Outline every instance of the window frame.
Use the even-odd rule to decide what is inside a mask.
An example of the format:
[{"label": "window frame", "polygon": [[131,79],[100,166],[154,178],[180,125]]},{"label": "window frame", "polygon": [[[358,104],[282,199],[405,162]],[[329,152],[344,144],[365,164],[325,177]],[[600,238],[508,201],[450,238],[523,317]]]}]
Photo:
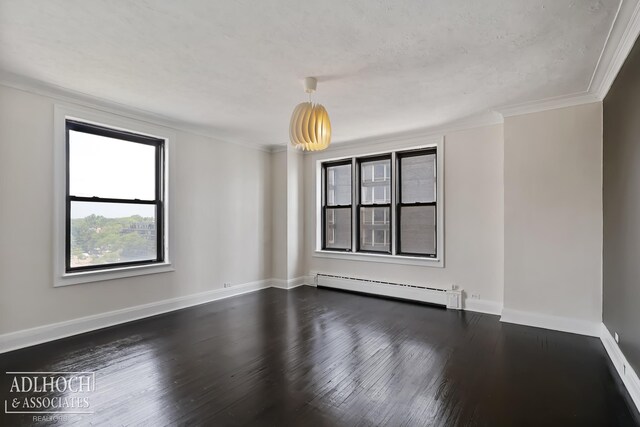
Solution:
[{"label": "window frame", "polygon": [[[403,256],[412,256],[430,258],[438,258],[438,201],[439,197],[438,190],[438,158],[437,149],[433,148],[420,149],[396,152],[397,183],[396,192],[396,226],[397,230],[396,237],[396,254]],[[401,251],[402,246],[401,239],[401,220],[402,222],[401,212],[403,207],[426,207],[429,206],[434,206],[435,226],[434,240],[435,250],[435,254],[421,254]],[[403,158],[423,156],[423,155],[435,155],[435,178],[436,182],[435,193],[435,202],[426,202],[402,203],[402,168],[401,163]]]},{"label": "window frame", "polygon": [[[393,255],[393,226],[394,218],[392,206],[393,199],[392,198],[394,181],[393,176],[393,162],[392,153],[379,155],[355,157],[356,171],[355,180],[356,186],[355,191],[352,187],[352,199],[355,192],[357,199],[356,210],[355,214],[356,218],[355,222],[352,226],[356,225],[355,236],[356,234],[355,245],[355,253],[367,253]],[[389,212],[389,251],[384,251],[366,250],[361,248],[361,225],[362,218],[361,211],[363,207],[366,208],[387,208]],[[362,204],[362,168],[363,164],[382,160],[388,160],[390,168],[389,185],[390,192],[389,199],[389,203],[380,204],[378,203]],[[372,170],[372,182],[376,182],[375,175],[375,165]],[[376,239],[374,235],[372,242]]]},{"label": "window frame", "polygon": [[[326,240],[326,224],[327,209],[349,209],[351,218],[353,215],[353,178],[354,172],[352,162],[349,160],[341,160],[339,161],[323,163],[322,168],[322,205],[322,250],[338,252],[351,252],[353,247],[353,222],[351,226],[350,241],[350,248],[328,248]],[[331,167],[342,166],[347,165],[351,166],[351,190],[350,205],[328,205],[328,184],[327,169]],[[334,241],[335,239],[335,229],[334,231]]]},{"label": "window frame", "polygon": [[[445,194],[444,190],[445,182],[445,170],[444,166],[445,152],[444,136],[436,135],[432,136],[411,136],[404,138],[384,138],[361,141],[357,144],[342,145],[323,152],[309,153],[315,164],[314,172],[315,176],[315,198],[316,213],[313,257],[364,262],[369,262],[441,268],[445,268]],[[401,184],[397,177],[396,154],[402,152],[425,150],[436,150],[436,195],[437,199],[436,208],[436,257],[430,257],[421,255],[417,256],[396,253],[397,220],[392,220],[390,233],[393,233],[392,244],[392,254],[385,253],[355,252],[355,238],[356,230],[352,230],[352,251],[340,252],[329,249],[324,249],[322,244],[324,225],[322,221],[323,163],[343,161],[351,161],[356,172],[355,159],[383,155],[392,155],[392,164],[391,177],[395,184],[392,188],[391,200],[392,208],[389,214],[394,217],[397,211],[395,207],[397,193],[393,187]],[[359,182],[352,176],[353,189],[359,190]],[[352,224],[357,224],[355,210],[352,216]],[[364,145],[371,146],[369,150],[363,149]]]},{"label": "window frame", "polygon": [[[66,118],[65,123],[66,178],[65,195],[66,204],[65,223],[65,273],[102,270],[160,263],[164,262],[164,225],[163,216],[164,182],[163,178],[164,164],[164,139],[116,129],[109,127]],[[156,209],[156,259],[113,263],[109,263],[76,267],[71,267],[71,204],[74,202],[135,204],[154,205]],[[153,200],[130,199],[77,196],[70,194],[70,131],[74,131],[152,146],[155,148],[155,175],[154,179],[155,191]]]},{"label": "window frame", "polygon": [[[172,173],[174,160],[171,153],[176,137],[176,132],[172,129],[144,118],[120,114],[83,106],[64,104],[53,104],[53,177],[52,181],[53,207],[53,217],[54,223],[52,260],[53,268],[52,287],[58,287],[176,271],[171,256],[174,247],[172,214],[174,210],[172,194],[175,183]],[[157,215],[162,215],[163,245],[162,243],[163,258],[162,262],[127,265],[117,264],[111,268],[101,268],[79,271],[67,272],[66,267],[67,187],[67,136],[66,125],[67,119],[116,130],[164,140],[162,174],[163,207]]]}]

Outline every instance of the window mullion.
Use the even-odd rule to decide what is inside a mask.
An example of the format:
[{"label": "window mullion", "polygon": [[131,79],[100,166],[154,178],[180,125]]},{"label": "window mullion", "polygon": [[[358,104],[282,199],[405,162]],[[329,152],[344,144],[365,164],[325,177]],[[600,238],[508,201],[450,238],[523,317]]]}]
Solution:
[{"label": "window mullion", "polygon": [[352,181],[352,201],[351,205],[357,207],[351,209],[352,216],[351,219],[352,223],[351,236],[351,251],[355,254],[359,245],[358,238],[359,240],[359,226],[360,204],[360,190],[359,186],[360,178],[360,172],[358,163],[355,157],[351,159]]},{"label": "window mullion", "polygon": [[390,189],[391,193],[389,209],[390,221],[390,230],[391,234],[390,241],[391,255],[397,255],[397,250],[396,239],[395,237],[398,229],[396,220],[397,216],[394,211],[395,211],[394,207],[396,206],[397,193],[396,189],[398,184],[397,173],[397,160],[396,153],[392,151],[391,156],[391,163],[390,165],[391,169],[390,174],[391,178],[391,182]]}]

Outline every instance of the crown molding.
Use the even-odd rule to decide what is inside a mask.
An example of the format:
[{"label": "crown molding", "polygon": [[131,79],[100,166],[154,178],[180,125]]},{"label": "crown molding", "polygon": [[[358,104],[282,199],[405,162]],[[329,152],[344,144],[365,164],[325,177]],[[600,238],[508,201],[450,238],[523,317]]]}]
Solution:
[{"label": "crown molding", "polygon": [[304,151],[298,148],[293,147],[290,143],[286,143],[284,144],[277,144],[268,146],[269,149],[271,153],[288,152],[290,152],[300,154],[304,154]]},{"label": "crown molding", "polygon": [[218,143],[230,144],[265,152],[271,152],[268,146],[239,139],[230,139],[219,134],[212,128],[174,119],[161,115],[83,93],[44,83],[2,70],[0,70],[0,85],[14,89],[50,98],[56,101],[81,106],[140,121],[173,129],[211,139]]},{"label": "crown molding", "polygon": [[496,111],[507,117],[544,111],[603,101],[632,48],[640,33],[640,0],[621,0],[618,9],[587,89],[581,92],[517,104],[513,104],[497,107]]},{"label": "crown molding", "polygon": [[587,92],[580,93],[548,98],[536,101],[510,105],[504,107],[500,107],[496,109],[503,117],[508,117],[539,112],[555,109],[568,107],[597,102],[602,100],[595,94]]},{"label": "crown molding", "polygon": [[269,147],[269,151],[271,151],[273,153],[281,153],[287,151],[287,146],[285,145],[270,145]]},{"label": "crown molding", "polygon": [[359,145],[383,144],[422,139],[428,137],[441,136],[445,134],[475,128],[500,124],[504,122],[503,117],[495,111],[487,111],[475,115],[429,127],[419,128],[408,131],[404,131],[377,136],[373,136],[337,142],[328,150],[346,147],[350,148]]},{"label": "crown molding", "polygon": [[[504,121],[502,115],[495,111],[487,111],[482,113],[466,117],[462,119],[456,120],[433,126],[406,131],[392,133],[334,142],[324,151],[328,152],[361,146],[368,146],[401,142],[405,142],[414,140],[418,143],[426,138],[438,137],[449,133],[487,126],[502,124]],[[288,143],[280,145],[275,145],[271,146],[271,152],[276,153],[288,150]],[[317,153],[312,151],[304,151],[304,155],[311,155]]]},{"label": "crown molding", "polygon": [[269,146],[270,152],[272,153],[276,153],[288,151],[288,144],[283,144],[285,145],[273,145]]},{"label": "crown molding", "polygon": [[599,60],[591,80],[588,91],[597,95],[600,100],[604,100],[613,83],[640,34],[640,0],[621,0],[620,6]]}]

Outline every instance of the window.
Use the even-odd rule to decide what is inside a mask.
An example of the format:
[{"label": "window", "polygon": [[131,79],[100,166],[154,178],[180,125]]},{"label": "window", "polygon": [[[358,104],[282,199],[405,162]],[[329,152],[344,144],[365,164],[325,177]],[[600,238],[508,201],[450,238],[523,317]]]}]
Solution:
[{"label": "window", "polygon": [[350,251],[352,246],[351,225],[352,208],[351,204],[352,196],[352,166],[350,161],[345,162],[329,163],[324,165],[323,170],[324,183],[323,210],[323,227],[325,231],[323,237],[323,248],[328,249],[342,251]]},{"label": "window", "polygon": [[65,272],[70,273],[160,263],[164,262],[164,206],[164,139],[118,130],[74,120],[66,119],[65,123],[66,133],[66,181]]},{"label": "window", "polygon": [[402,254],[435,257],[436,252],[436,151],[416,151],[414,152],[398,153],[398,173],[400,182],[397,207],[398,225],[398,242],[397,253]]},{"label": "window", "polygon": [[390,219],[391,201],[391,155],[377,157],[357,159],[360,172],[360,184],[358,212],[358,228],[359,234],[357,250],[363,252],[377,252],[391,254],[391,223]]},{"label": "window", "polygon": [[[384,255],[395,257],[419,257],[441,262],[442,240],[441,219],[442,212],[438,205],[439,189],[438,174],[438,146],[387,153],[382,155],[357,157],[322,163],[322,250]],[[354,208],[352,213],[352,199]]]}]

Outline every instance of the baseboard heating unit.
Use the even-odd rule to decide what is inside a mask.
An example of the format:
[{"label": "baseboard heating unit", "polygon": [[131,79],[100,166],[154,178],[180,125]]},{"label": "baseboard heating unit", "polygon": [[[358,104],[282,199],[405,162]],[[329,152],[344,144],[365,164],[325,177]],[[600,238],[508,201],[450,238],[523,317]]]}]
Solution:
[{"label": "baseboard heating unit", "polygon": [[318,273],[315,278],[317,287],[325,287],[396,298],[423,302],[443,306],[449,309],[462,309],[461,290],[453,289],[448,290],[423,286],[382,281]]}]

